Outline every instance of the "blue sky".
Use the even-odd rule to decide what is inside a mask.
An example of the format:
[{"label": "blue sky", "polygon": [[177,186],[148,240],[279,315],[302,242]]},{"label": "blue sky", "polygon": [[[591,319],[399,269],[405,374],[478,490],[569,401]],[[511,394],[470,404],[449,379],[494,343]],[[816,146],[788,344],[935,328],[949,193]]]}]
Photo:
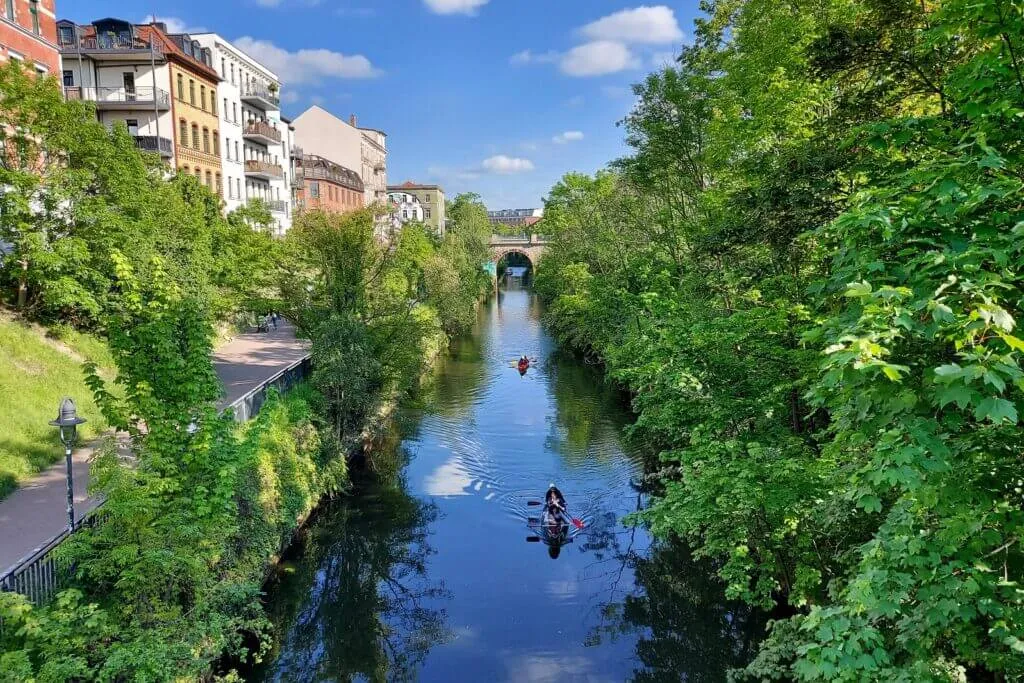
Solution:
[{"label": "blue sky", "polygon": [[480,193],[490,208],[537,207],[552,185],[567,171],[593,172],[625,152],[619,122],[633,103],[629,86],[675,54],[691,34],[698,0],[631,2],[623,0],[142,0],[57,0],[57,16],[83,22],[110,16],[141,22],[151,13],[168,22],[172,30],[213,30],[237,44],[278,72],[284,82],[285,114],[296,115],[315,102],[344,118],[355,112],[361,125],[382,129],[389,135],[388,182],[414,181],[441,183],[449,194],[470,190]]}]

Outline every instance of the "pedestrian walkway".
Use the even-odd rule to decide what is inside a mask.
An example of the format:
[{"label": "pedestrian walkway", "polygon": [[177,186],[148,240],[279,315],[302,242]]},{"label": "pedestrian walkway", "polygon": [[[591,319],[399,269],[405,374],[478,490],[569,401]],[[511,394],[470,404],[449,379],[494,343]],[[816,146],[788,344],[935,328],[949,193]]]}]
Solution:
[{"label": "pedestrian walkway", "polygon": [[[67,526],[66,499],[66,467],[62,460],[0,501],[0,574],[47,543]],[[228,405],[309,354],[307,342],[296,339],[294,327],[285,323],[266,333],[253,332],[242,334],[218,349],[214,355],[215,368],[225,388],[225,395],[220,403],[221,407]],[[88,496],[89,466],[94,449],[84,446],[73,453],[73,470],[75,513],[79,520],[100,502]]]}]

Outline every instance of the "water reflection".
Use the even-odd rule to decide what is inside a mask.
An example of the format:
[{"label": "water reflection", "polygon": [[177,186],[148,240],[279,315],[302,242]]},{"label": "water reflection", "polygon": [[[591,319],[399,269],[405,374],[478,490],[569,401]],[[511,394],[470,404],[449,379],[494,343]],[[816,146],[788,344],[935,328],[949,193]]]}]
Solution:
[{"label": "water reflection", "polygon": [[350,500],[331,507],[316,521],[306,542],[303,555],[274,588],[273,620],[288,627],[280,636],[279,652],[271,653],[266,681],[344,681],[348,680],[395,681],[415,680],[417,670],[431,648],[452,638],[443,605],[449,596],[443,582],[427,574],[427,561],[434,552],[428,542],[428,526],[438,518],[438,507],[408,496],[401,487],[382,486],[371,480],[360,482],[359,493]]}]

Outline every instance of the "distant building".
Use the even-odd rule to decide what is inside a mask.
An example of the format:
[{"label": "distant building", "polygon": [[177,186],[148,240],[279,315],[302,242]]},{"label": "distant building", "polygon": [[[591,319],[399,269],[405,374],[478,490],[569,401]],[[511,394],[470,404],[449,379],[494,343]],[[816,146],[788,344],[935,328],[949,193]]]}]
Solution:
[{"label": "distant building", "polygon": [[392,234],[398,233],[403,225],[410,222],[424,222],[424,209],[415,195],[405,192],[389,192],[388,196],[389,212],[389,224]]},{"label": "distant building", "polygon": [[386,204],[388,199],[387,184],[387,158],[386,133],[377,129],[357,127],[357,120],[354,114],[350,116],[350,125],[357,128],[362,135],[361,148],[361,175],[365,188],[365,199],[367,206],[375,203]]},{"label": "distant building", "polygon": [[[295,145],[309,155],[313,155],[360,174],[363,167],[363,134],[359,129],[318,106],[312,106],[294,119],[292,123],[295,130]],[[365,189],[365,179],[363,183]]]},{"label": "distant building", "polygon": [[292,155],[294,184],[293,189],[293,199],[296,212],[317,209],[333,213],[345,213],[363,208],[365,187],[357,172],[320,156],[305,153],[300,149],[294,149]]},{"label": "distant building", "polygon": [[416,197],[423,210],[423,222],[437,234],[443,237],[446,227],[446,203],[444,191],[439,185],[425,185],[408,181],[400,185],[394,185],[387,188],[390,193],[406,193]]},{"label": "distant building", "polygon": [[59,75],[60,63],[60,56],[57,44],[57,33],[54,0],[6,0],[0,8],[0,61],[17,60],[38,73]]},{"label": "distant building", "polygon": [[541,220],[543,216],[543,209],[539,208],[529,208],[525,209],[508,209],[493,211],[488,211],[488,217],[491,223],[495,225],[502,225],[510,227],[528,228]]}]

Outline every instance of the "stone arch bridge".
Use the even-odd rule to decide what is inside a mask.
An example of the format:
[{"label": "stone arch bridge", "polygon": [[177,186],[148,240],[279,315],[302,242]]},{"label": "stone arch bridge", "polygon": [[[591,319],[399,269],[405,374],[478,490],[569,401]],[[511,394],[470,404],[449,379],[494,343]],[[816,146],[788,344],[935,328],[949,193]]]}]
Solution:
[{"label": "stone arch bridge", "polygon": [[549,241],[545,238],[538,235],[524,235],[514,236],[492,235],[489,245],[494,263],[496,264],[511,253],[517,253],[526,257],[534,267],[546,251]]}]

